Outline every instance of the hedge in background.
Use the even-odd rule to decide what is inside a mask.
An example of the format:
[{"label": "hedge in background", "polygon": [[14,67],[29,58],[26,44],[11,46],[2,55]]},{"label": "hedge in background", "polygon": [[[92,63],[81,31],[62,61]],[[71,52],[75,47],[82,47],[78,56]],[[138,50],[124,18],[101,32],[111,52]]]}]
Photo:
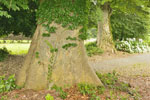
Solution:
[{"label": "hedge in background", "polygon": [[113,36],[114,40],[122,40],[128,38],[134,38],[138,39],[141,38],[145,40],[148,38],[148,36],[147,38],[149,32],[150,26],[150,22],[148,16],[148,15],[146,12],[145,15],[141,16],[139,16],[135,14],[129,14],[117,11],[114,11],[111,18],[111,24]]}]

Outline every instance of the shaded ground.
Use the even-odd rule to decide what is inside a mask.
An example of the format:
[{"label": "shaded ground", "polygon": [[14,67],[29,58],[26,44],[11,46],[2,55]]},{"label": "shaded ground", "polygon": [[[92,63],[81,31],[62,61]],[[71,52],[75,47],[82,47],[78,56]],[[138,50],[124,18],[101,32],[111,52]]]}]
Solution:
[{"label": "shaded ground", "polygon": [[[68,94],[66,99],[64,99],[60,98],[60,97],[59,93],[54,90],[45,90],[39,91],[27,90],[21,89],[23,90],[15,90],[8,93],[3,94],[3,95],[7,95],[4,100],[45,100],[45,96],[48,94],[49,94],[54,97],[54,100],[97,100],[95,99],[89,99],[91,98],[87,95],[82,95],[79,91],[77,87],[78,86],[73,86],[73,87],[63,90]],[[115,91],[111,90],[113,94],[114,95],[110,94],[110,90],[108,89],[106,89],[104,93],[100,95],[98,95],[101,99],[99,100],[125,100],[127,99],[120,99],[123,97],[128,97],[128,99],[127,100],[134,100],[133,97],[128,95],[127,93],[119,91]],[[114,99],[114,98],[118,98],[119,99]],[[1,93],[0,96],[2,96]]]},{"label": "shaded ground", "polygon": [[[101,72],[110,72],[114,70],[115,70],[120,74],[120,78],[118,78],[124,82],[128,83],[140,93],[142,97],[142,100],[150,100],[150,76],[149,78],[150,72],[150,60],[149,62],[150,57],[150,53],[140,54],[139,55],[135,54],[120,53],[118,54],[104,54],[101,56],[95,56],[89,59],[91,66],[93,66],[96,71]],[[37,92],[32,90],[16,90],[14,91],[13,91],[8,94],[10,97],[12,96],[11,100],[44,100],[45,95],[48,93],[49,93],[53,96],[57,97],[59,95],[54,91],[41,91]],[[10,75],[18,73],[18,70],[21,68],[23,60],[24,60],[24,56],[9,56],[9,58],[5,61],[0,63],[0,75]],[[69,95],[67,100],[88,100],[90,99],[86,96],[82,96],[76,89],[72,89],[68,90],[65,90],[69,92],[70,96]],[[55,100],[62,100],[59,98],[55,98]],[[106,100],[104,99],[103,99],[101,100]]]},{"label": "shaded ground", "polygon": [[120,79],[121,81],[129,83],[131,86],[132,87],[138,91],[142,98],[141,100],[150,100],[150,77],[146,77],[138,76],[134,77],[126,76],[127,77],[123,76],[120,76]]},{"label": "shaded ground", "polygon": [[[112,72],[114,70],[118,72],[120,76],[120,80],[121,80],[127,83],[131,83],[129,84],[134,88],[138,90],[142,97],[142,100],[150,100],[150,53],[143,53],[145,54],[141,54],[137,55],[137,54],[132,55],[124,54],[126,55],[121,55],[120,57],[113,55],[114,57],[107,55],[109,59],[105,58],[107,56],[103,57],[100,57],[96,56],[88,59],[90,59],[90,65],[94,67],[95,71],[96,71],[104,73]],[[116,59],[111,59],[114,58]]]},{"label": "shaded ground", "polygon": [[19,71],[22,66],[22,63],[25,57],[23,56],[18,56],[12,55],[8,57],[4,62],[0,62],[0,76],[4,75],[7,76],[18,73],[18,69]]}]

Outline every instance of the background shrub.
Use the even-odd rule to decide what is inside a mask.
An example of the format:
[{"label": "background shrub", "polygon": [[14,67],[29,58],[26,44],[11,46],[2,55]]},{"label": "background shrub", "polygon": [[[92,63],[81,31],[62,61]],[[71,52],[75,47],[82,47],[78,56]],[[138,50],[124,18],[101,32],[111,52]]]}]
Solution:
[{"label": "background shrub", "polygon": [[138,53],[149,52],[150,50],[150,46],[149,48],[148,43],[145,42],[141,39],[136,40],[135,38],[131,39],[132,38],[127,38],[126,40],[118,41],[116,43],[116,49],[120,51],[123,51],[131,53]]},{"label": "background shrub", "polygon": [[8,50],[4,47],[5,48],[0,49],[0,62],[4,61],[8,56],[9,54]]},{"label": "background shrub", "polygon": [[112,32],[114,40],[122,40],[128,38],[137,38],[137,39],[141,38],[145,40],[148,40],[148,36],[150,31],[150,25],[149,21],[150,22],[147,14],[144,15],[146,16],[139,16],[135,14],[129,14],[118,11],[114,11],[111,17],[111,22]]},{"label": "background shrub", "polygon": [[6,92],[16,89],[17,87],[15,83],[15,79],[14,75],[12,75],[8,77],[8,79],[5,78],[5,76],[0,76],[0,93],[5,92]]},{"label": "background shrub", "polygon": [[87,39],[94,38],[98,37],[97,36],[97,28],[90,28],[90,30],[89,28],[87,32],[88,36]]},{"label": "background shrub", "polygon": [[88,56],[97,55],[104,53],[103,52],[103,50],[97,47],[96,42],[91,42],[89,43],[88,43],[85,45],[87,53]]}]

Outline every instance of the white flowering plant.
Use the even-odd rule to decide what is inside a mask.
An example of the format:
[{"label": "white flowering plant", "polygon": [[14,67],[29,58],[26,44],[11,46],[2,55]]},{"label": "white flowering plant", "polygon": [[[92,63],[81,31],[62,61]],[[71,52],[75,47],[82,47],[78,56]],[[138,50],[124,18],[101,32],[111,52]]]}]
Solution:
[{"label": "white flowering plant", "polygon": [[148,43],[144,42],[143,39],[128,38],[126,40],[118,41],[116,42],[115,46],[117,50],[122,51],[128,52],[131,53],[139,53],[150,52],[150,46],[149,48]]}]

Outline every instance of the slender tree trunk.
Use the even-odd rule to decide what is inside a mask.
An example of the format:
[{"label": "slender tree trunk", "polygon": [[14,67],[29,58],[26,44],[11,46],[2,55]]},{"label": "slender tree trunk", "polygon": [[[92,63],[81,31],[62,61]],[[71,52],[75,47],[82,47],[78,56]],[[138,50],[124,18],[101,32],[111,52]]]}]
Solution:
[{"label": "slender tree trunk", "polygon": [[[66,40],[67,36],[74,37],[78,37],[79,33],[79,30],[69,30],[61,27],[61,25],[58,25],[54,23],[52,25],[58,28],[55,34],[52,34],[51,37],[43,37],[42,35],[45,31],[44,32],[44,27],[41,26],[43,25],[38,25],[32,41],[32,43],[28,54],[25,59],[24,64],[18,75],[17,80],[17,85],[22,86],[24,85],[26,89],[33,89],[37,90],[44,89],[48,88],[50,79],[53,82],[50,82],[59,86],[70,85],[72,85],[78,83],[87,83],[97,85],[102,85],[101,81],[98,78],[93,70],[89,65],[87,61],[87,58],[84,46],[83,41],[75,40]],[[77,46],[68,48],[68,50],[63,49],[62,46],[68,43],[72,43],[72,42],[77,44]],[[51,53],[50,50],[49,46],[47,44],[49,43],[59,50],[55,53]],[[49,65],[52,65],[52,71],[50,72],[48,71]],[[49,61],[53,59],[53,63]],[[50,73],[53,75],[49,76],[49,74]]]},{"label": "slender tree trunk", "polygon": [[109,6],[106,4],[104,5],[102,11],[103,9],[103,14],[102,21],[99,21],[98,24],[98,30],[97,39],[97,43],[98,47],[102,48],[104,51],[112,51],[112,53],[115,49],[113,41],[113,39],[110,26],[110,18],[111,14],[110,13]]}]

